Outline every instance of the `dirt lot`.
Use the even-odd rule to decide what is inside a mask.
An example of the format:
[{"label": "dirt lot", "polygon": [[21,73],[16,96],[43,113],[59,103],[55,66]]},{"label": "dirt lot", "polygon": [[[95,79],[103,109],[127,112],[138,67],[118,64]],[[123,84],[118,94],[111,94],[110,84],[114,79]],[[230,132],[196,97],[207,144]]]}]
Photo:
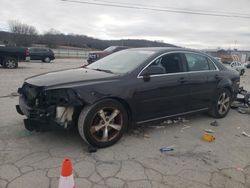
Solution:
[{"label": "dirt lot", "polygon": [[[25,131],[22,120],[24,118],[16,113],[15,106],[18,101],[18,97],[0,97],[0,187],[17,188],[17,187],[34,188],[58,187],[58,178],[60,174],[60,166],[64,157],[68,156],[72,159],[73,163],[76,186],[84,188],[93,187],[190,187],[195,188],[216,187],[237,188],[250,187],[250,138],[241,135],[242,130],[250,134],[250,115],[242,115],[232,109],[226,118],[218,120],[219,126],[213,128],[210,124],[214,119],[204,114],[186,117],[190,122],[170,124],[163,126],[139,128],[128,133],[113,147],[99,150],[95,153],[88,153],[87,146],[81,139],[76,131],[63,131],[39,133]],[[36,74],[53,70],[79,66],[85,61],[81,60],[66,59],[68,60],[57,60],[52,64],[39,63],[20,63],[20,68],[15,70],[0,69],[0,96],[5,96],[16,91],[26,77]],[[216,140],[211,143],[205,142],[201,139],[204,129],[213,129]],[[242,78],[242,85],[250,90],[250,69]],[[172,145],[175,151],[161,153],[158,149]]]}]

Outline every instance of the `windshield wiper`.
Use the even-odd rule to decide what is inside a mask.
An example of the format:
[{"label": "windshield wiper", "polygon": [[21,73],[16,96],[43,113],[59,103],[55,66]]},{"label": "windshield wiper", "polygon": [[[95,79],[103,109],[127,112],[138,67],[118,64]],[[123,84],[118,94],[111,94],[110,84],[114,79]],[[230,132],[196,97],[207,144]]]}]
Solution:
[{"label": "windshield wiper", "polygon": [[115,74],[110,70],[108,70],[96,68],[97,69],[93,69],[93,70],[102,71],[108,73]]}]

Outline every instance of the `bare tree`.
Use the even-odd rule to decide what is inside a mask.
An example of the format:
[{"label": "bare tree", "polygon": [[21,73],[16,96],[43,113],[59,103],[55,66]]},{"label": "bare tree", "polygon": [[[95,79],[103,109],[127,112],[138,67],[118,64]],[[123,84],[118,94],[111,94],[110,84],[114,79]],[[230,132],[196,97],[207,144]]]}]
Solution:
[{"label": "bare tree", "polygon": [[10,31],[17,34],[32,35],[37,35],[38,33],[37,29],[33,26],[26,24],[19,22],[21,21],[14,20],[10,20],[9,23],[9,27]]},{"label": "bare tree", "polygon": [[15,20],[10,20],[9,23],[9,28],[10,30],[13,34],[13,42],[18,46],[27,46],[27,47],[31,45],[37,38],[38,37],[38,33],[37,29],[33,26],[26,24],[23,23],[19,21]]}]

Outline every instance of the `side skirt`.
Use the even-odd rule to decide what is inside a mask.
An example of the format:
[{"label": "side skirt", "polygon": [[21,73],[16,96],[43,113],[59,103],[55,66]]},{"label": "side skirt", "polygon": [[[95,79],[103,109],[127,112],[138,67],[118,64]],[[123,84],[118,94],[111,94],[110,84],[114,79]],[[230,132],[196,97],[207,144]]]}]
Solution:
[{"label": "side skirt", "polygon": [[146,120],[137,122],[136,124],[141,124],[151,122],[160,120],[169,118],[173,117],[180,116],[188,114],[196,113],[197,112],[207,111],[209,108],[201,108],[203,109],[194,110],[186,112],[175,114],[167,116],[160,117]]}]

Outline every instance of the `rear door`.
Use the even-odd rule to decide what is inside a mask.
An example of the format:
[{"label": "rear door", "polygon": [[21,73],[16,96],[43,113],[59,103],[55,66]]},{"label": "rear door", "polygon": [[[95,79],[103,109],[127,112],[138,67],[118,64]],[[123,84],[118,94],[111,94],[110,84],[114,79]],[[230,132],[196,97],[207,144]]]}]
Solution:
[{"label": "rear door", "polygon": [[29,52],[30,50],[30,54],[31,60],[40,60],[40,52],[39,48],[30,48]]},{"label": "rear door", "polygon": [[187,67],[189,74],[189,89],[190,95],[189,104],[189,110],[194,110],[206,108],[210,105],[216,91],[217,86],[220,80],[220,73],[214,63],[207,56],[196,53],[191,53],[187,52],[189,53],[184,53],[186,60]]},{"label": "rear door", "polygon": [[[159,118],[179,113],[186,112],[188,107],[188,87],[187,83],[188,77],[188,73],[184,69],[183,62],[183,58],[182,54],[178,53],[171,53],[159,57],[155,60],[147,67],[146,67],[138,77],[135,92],[133,97],[135,106],[135,110],[137,121],[143,121],[151,119]],[[151,66],[156,66],[164,71],[160,73],[151,74],[149,80],[145,81],[142,76]]]}]

